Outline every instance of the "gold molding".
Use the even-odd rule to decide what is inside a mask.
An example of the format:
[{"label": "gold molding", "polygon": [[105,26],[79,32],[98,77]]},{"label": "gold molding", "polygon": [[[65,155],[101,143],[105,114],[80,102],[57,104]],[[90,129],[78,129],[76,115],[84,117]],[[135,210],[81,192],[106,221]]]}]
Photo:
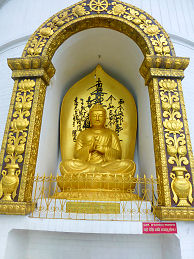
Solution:
[{"label": "gold molding", "polygon": [[[183,70],[187,67],[189,60],[186,58],[178,58],[180,70],[173,69],[176,65],[175,58],[173,58],[173,62],[168,62],[168,69],[163,67],[166,67],[165,58],[158,58],[161,62],[155,62],[156,58],[153,56],[153,63],[149,57],[145,59],[140,69],[140,71],[144,77],[149,90],[152,119],[153,138],[154,144],[155,157],[157,177],[159,182],[159,188],[158,192],[160,205],[170,206],[174,206],[174,202],[178,206],[192,206],[193,202],[193,180],[190,179],[193,174],[192,164],[193,160],[192,151],[186,114],[181,85],[181,80],[183,77]],[[183,65],[180,64],[182,60]],[[157,68],[153,67],[151,66],[157,66]],[[183,187],[180,187],[180,183]]]},{"label": "gold molding", "polygon": [[51,17],[40,26],[30,38],[22,54],[23,57],[30,56],[47,56],[51,59],[57,49],[67,38],[76,33],[86,29],[99,27],[113,29],[121,32],[132,38],[137,44],[145,55],[147,54],[163,56],[175,56],[173,45],[168,35],[162,26],[151,16],[142,10],[132,5],[116,0],[102,1],[108,5],[105,9],[101,3],[98,7],[94,8],[93,4],[91,5],[92,0],[84,0],[63,10],[62,10]]},{"label": "gold molding", "polygon": [[[14,95],[13,95],[16,100],[10,107],[10,111],[8,123],[9,127],[7,126],[8,130],[5,134],[4,148],[1,151],[4,158],[2,165],[2,176],[0,184],[1,194],[4,194],[2,202],[5,206],[6,201],[9,208],[9,201],[14,200],[21,202],[31,201],[33,182],[29,182],[28,179],[32,179],[33,175],[34,175],[38,150],[40,132],[44,102],[46,90],[46,83],[40,78],[34,78],[32,79],[24,79],[16,80]],[[12,180],[12,189],[8,188],[5,184]]]},{"label": "gold molding", "polygon": [[149,84],[148,88],[149,92],[152,122],[153,137],[154,149],[155,157],[156,171],[157,177],[159,184],[158,196],[159,198],[159,203],[164,205],[167,206],[171,206],[171,199],[169,186],[168,175],[167,161],[165,151],[165,142],[162,121],[162,117],[160,99],[158,85],[158,80],[154,78]]},{"label": "gold molding", "polygon": [[160,56],[156,56],[146,55],[146,56],[141,66],[143,68],[147,70],[150,68],[159,68],[170,69],[185,70],[189,64],[189,58],[181,57],[172,57]]},{"label": "gold molding", "polygon": [[21,184],[20,188],[18,201],[30,201],[31,199],[33,184],[32,182],[28,182],[28,179],[32,179],[33,176],[35,172],[36,162],[38,151],[39,142],[43,110],[46,91],[46,86],[43,80],[39,78],[36,82],[32,111],[31,112],[31,116],[29,128],[28,133],[28,137],[26,145],[26,151],[24,159],[23,170],[23,176],[21,180]]},{"label": "gold molding", "polygon": [[156,56],[146,55],[142,64],[140,68],[140,73],[145,80],[145,85],[149,85],[150,80],[154,77],[177,78],[182,79],[184,78],[184,71],[187,67],[189,64],[189,58],[181,57],[174,57]]},{"label": "gold molding", "polygon": [[154,207],[153,210],[154,215],[160,219],[160,220],[167,221],[194,221],[194,208],[192,207],[177,207],[157,206],[159,207]]},{"label": "gold molding", "polygon": [[179,80],[177,81],[178,85],[178,88],[179,92],[180,100],[182,111],[183,120],[184,124],[185,132],[187,147],[190,163],[191,170],[193,182],[193,186],[194,184],[194,159],[192,147],[191,142],[188,123],[186,112],[186,108],[185,107],[183,94],[181,80]]},{"label": "gold molding", "polygon": [[15,81],[15,79],[24,78],[41,78],[45,81],[46,85],[49,85],[50,80],[53,76],[55,73],[55,69],[53,65],[47,56],[43,56],[45,57],[38,57],[18,58],[12,58],[8,59],[8,65],[13,72],[12,73],[12,77]]},{"label": "gold molding", "polygon": [[34,210],[35,206],[36,205],[32,202],[5,202],[1,201],[0,204],[0,214],[13,215],[25,215],[29,214]]},{"label": "gold molding", "polygon": [[13,92],[12,90],[12,95],[9,108],[6,124],[5,128],[4,133],[2,144],[0,155],[0,173],[2,169],[3,160],[5,151],[5,149],[6,147],[8,134],[11,120],[11,118],[13,111],[14,105],[16,94],[17,87],[18,83],[18,81],[17,79],[14,83]]}]

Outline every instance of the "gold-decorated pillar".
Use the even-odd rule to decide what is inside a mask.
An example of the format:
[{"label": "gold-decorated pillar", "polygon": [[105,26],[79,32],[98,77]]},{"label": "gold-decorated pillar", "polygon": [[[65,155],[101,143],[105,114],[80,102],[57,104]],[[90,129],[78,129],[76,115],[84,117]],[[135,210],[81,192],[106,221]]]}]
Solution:
[{"label": "gold-decorated pillar", "polygon": [[152,124],[155,157],[156,171],[158,183],[158,205],[153,209],[156,216],[163,220],[194,220],[194,210],[193,193],[194,185],[193,157],[188,125],[183,97],[181,82],[184,76],[184,71],[190,62],[188,58],[156,56],[146,56],[140,69],[140,73],[144,78],[149,90]]},{"label": "gold-decorated pillar", "polygon": [[46,57],[32,57],[28,58],[18,58],[8,59],[8,64],[12,71],[12,77],[15,81],[4,135],[0,157],[0,170],[1,174],[0,183],[0,214],[27,214],[33,209],[32,198],[33,178],[35,171],[37,157],[43,109],[46,91],[46,87],[49,83],[50,79],[54,74],[55,70],[50,60]]}]

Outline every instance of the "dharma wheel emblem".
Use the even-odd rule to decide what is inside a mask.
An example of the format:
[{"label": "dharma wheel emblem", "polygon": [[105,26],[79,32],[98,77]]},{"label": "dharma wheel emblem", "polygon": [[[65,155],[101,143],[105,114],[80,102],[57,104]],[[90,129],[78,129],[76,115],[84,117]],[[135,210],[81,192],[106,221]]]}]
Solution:
[{"label": "dharma wheel emblem", "polygon": [[90,8],[92,11],[97,11],[95,12],[99,13],[103,11],[107,10],[108,6],[108,4],[107,0],[91,0],[89,4]]}]

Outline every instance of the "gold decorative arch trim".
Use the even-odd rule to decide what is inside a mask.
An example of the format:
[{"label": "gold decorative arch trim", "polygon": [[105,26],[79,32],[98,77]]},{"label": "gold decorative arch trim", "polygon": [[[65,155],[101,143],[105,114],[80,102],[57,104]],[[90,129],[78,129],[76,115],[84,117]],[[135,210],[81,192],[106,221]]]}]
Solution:
[{"label": "gold decorative arch trim", "polygon": [[24,50],[22,57],[43,56],[48,56],[50,60],[58,47],[69,37],[76,33],[86,29],[100,27],[116,30],[125,34],[134,40],[143,52],[144,56],[147,54],[152,55],[175,56],[173,45],[168,35],[161,25],[152,17],[145,12],[138,8],[129,4],[126,4],[117,0],[84,0],[55,14],[39,27],[31,37],[28,42]]},{"label": "gold decorative arch trim", "polygon": [[32,197],[33,181],[36,165],[46,88],[55,72],[55,69],[51,62],[52,57],[59,46],[72,35],[85,29],[101,27],[116,30],[133,39],[140,48],[145,58],[141,66],[140,71],[149,90],[156,169],[158,184],[158,200],[160,205],[154,209],[156,215],[162,220],[194,220],[194,203],[193,199],[194,181],[194,162],[182,90],[181,81],[184,76],[184,71],[189,63],[189,59],[176,57],[172,43],[168,35],[159,23],[143,11],[131,5],[115,0],[85,0],[61,11],[50,18],[38,28],[28,41],[21,58],[8,59],[8,64],[13,72],[12,77],[15,81],[1,150],[0,157],[0,214],[27,214],[33,209]]}]

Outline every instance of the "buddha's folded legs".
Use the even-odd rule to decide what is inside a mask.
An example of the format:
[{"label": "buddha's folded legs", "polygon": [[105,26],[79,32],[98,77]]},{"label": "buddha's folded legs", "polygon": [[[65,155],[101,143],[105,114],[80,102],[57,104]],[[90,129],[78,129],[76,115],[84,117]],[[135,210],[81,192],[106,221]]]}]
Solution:
[{"label": "buddha's folded legs", "polygon": [[68,160],[61,162],[60,167],[61,174],[64,175],[70,173],[80,173],[84,174],[91,173],[104,173],[117,174],[121,173],[122,174],[128,173],[132,176],[134,176],[136,166],[134,162],[131,160],[126,159],[124,160],[116,160],[103,163],[95,164],[88,162],[84,162],[80,160],[76,159],[72,159],[74,160]]},{"label": "buddha's folded legs", "polygon": [[73,160],[67,160],[60,163],[60,170],[62,175],[64,175],[70,173],[95,173],[96,169],[96,168],[95,164],[91,164],[87,162],[76,159],[71,159]]},{"label": "buddha's folded legs", "polygon": [[131,176],[134,176],[136,167],[135,163],[131,160],[127,159],[123,160],[117,160],[103,163],[101,167],[102,169],[101,173],[102,172],[113,173],[117,174],[121,174],[130,173]]}]

